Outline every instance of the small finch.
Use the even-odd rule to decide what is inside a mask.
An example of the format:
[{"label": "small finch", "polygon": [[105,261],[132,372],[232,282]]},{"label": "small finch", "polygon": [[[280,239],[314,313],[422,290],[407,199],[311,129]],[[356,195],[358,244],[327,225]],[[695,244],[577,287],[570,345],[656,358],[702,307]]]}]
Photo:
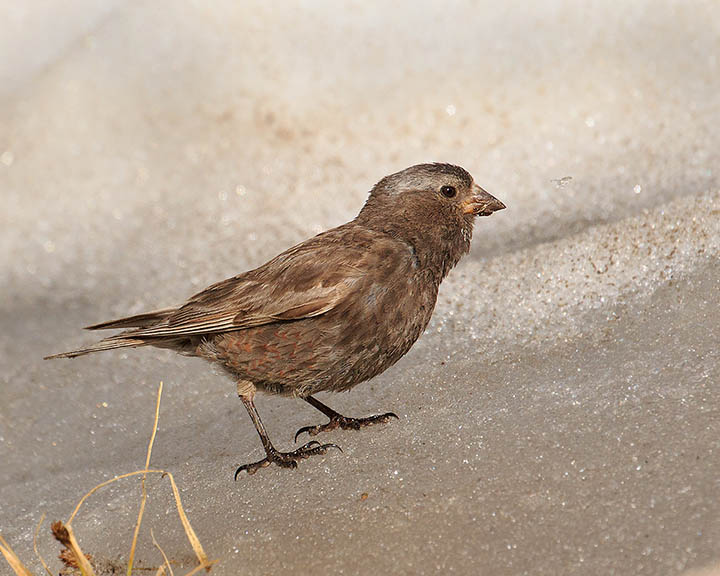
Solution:
[{"label": "small finch", "polygon": [[344,417],[312,396],[320,391],[344,391],[385,371],[406,353],[426,328],[435,306],[440,283],[470,248],[474,219],[505,208],[504,204],[476,185],[468,172],[458,166],[437,163],[417,165],[386,177],[375,185],[356,219],[292,247],[260,267],[208,287],[177,308],[165,309],[90,326],[89,330],[114,329],[124,330],[87,347],[47,358],[69,358],[103,350],[150,345],[174,350],[182,354],[200,357],[222,366],[237,382],[237,391],[257,430],[267,455],[263,460],[238,467],[235,477],[243,470],[252,473],[272,463],[295,469],[298,461],[337,446],[312,441],[291,452],[279,452],[270,441],[253,401],[257,390],[275,394],[298,396],[330,418],[326,424],[301,428],[294,438],[305,432],[312,435],[337,428],[357,429],[397,417],[392,412],[364,418]]}]

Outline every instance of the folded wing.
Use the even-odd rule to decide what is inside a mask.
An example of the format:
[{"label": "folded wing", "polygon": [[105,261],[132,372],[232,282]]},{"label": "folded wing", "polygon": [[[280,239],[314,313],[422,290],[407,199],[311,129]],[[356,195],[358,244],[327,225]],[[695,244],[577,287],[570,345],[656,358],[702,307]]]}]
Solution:
[{"label": "folded wing", "polygon": [[331,243],[314,243],[314,239],[290,249],[259,268],[215,284],[192,297],[180,308],[163,310],[91,326],[90,330],[134,327],[85,348],[51,357],[73,357],[97,351],[129,346],[154,345],[186,339],[190,337],[245,329],[270,323],[296,320],[321,315],[331,310],[346,298],[363,274],[367,264],[360,247],[335,246]]}]

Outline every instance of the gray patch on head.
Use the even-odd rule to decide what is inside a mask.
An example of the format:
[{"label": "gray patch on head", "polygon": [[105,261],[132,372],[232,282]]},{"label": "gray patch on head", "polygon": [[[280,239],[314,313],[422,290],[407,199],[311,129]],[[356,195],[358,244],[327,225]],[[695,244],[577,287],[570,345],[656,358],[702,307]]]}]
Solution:
[{"label": "gray patch on head", "polygon": [[459,166],[445,163],[429,163],[416,165],[385,177],[376,184],[371,193],[372,194],[380,190],[390,194],[394,195],[415,187],[420,188],[427,186],[428,179],[434,178],[444,175],[450,176],[460,181],[468,187],[472,185],[473,181],[472,177],[466,170]]}]

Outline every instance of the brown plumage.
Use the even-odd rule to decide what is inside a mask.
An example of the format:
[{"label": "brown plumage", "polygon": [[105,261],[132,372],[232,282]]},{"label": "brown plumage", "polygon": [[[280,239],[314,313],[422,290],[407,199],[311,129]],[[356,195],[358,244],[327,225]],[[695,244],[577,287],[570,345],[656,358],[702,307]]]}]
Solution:
[{"label": "brown plumage", "polygon": [[424,330],[431,317],[441,281],[470,247],[474,217],[503,209],[505,205],[474,184],[472,177],[462,168],[447,164],[420,164],[382,179],[373,189],[364,207],[353,221],[323,233],[289,249],[258,268],[210,286],[176,309],[167,309],[94,325],[88,329],[126,329],[91,346],[48,358],[73,357],[101,350],[149,345],[173,349],[183,354],[202,357],[223,366],[238,382],[238,391],[256,426],[267,453],[265,460],[238,468],[252,472],[272,462],[294,468],[298,459],[326,451],[331,445],[311,442],[291,453],[278,453],[269,441],[253,403],[255,389],[301,397],[330,417],[329,424],[301,429],[312,434],[337,427],[356,428],[390,419],[392,413],[361,419],[344,418],[310,395],[324,390],[346,390],[384,371],[404,355]]}]

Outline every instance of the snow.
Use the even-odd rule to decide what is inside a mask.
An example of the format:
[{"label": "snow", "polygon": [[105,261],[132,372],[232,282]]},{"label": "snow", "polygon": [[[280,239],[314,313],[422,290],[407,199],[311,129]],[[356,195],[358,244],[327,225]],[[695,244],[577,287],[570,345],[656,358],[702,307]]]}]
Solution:
[{"label": "snow", "polygon": [[[720,73],[717,55],[720,8],[715,2],[498,3],[461,1],[441,8],[431,3],[236,2],[56,3],[39,0],[22,9],[8,4],[0,24],[1,52],[14,55],[0,62],[0,320],[0,529],[36,574],[31,535],[41,514],[67,519],[78,499],[96,483],[143,466],[158,381],[166,383],[152,466],[173,471],[196,532],[221,574],[313,573],[472,574],[659,574],[706,567],[719,563],[718,424],[720,251]],[[261,458],[262,448],[230,381],[204,363],[159,350],[122,351],[47,363],[41,357],[92,341],[83,325],[175,304],[207,285],[262,263],[286,247],[355,216],[372,185],[386,174],[426,160],[457,162],[509,208],[477,223],[472,251],[443,284],[433,321],[422,339],[395,368],[346,394],[321,397],[341,413],[360,416],[393,410],[401,420],[359,432],[335,431],[321,437],[344,448],[302,462],[294,472],[274,467],[231,481],[236,466]],[[139,500],[139,482],[125,481],[94,496],[74,524],[85,550],[100,558],[126,560]],[[190,568],[193,559],[164,481],[150,480],[151,496],[137,556],[147,566],[161,561],[149,537],[150,526],[168,555]],[[296,429],[325,419],[299,400],[260,396],[257,406],[278,448],[289,449]],[[40,549],[54,561],[57,547],[44,530]]]}]

